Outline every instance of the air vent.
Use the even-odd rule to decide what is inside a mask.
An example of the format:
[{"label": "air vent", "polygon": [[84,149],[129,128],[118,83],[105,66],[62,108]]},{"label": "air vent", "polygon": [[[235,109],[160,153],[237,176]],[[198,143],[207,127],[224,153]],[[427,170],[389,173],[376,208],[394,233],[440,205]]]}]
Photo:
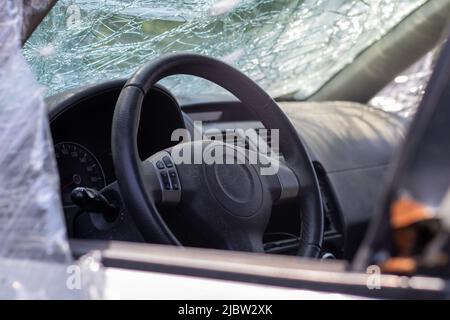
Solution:
[{"label": "air vent", "polygon": [[[221,130],[222,141],[226,143],[231,144],[235,146],[244,146],[248,150],[257,151],[258,147],[258,141],[254,137],[248,136],[244,136],[240,130],[230,129],[225,130]],[[272,150],[272,154],[274,154],[280,157],[280,154],[278,146],[273,148],[272,143],[272,135],[270,134],[270,130],[262,132],[262,128],[255,128],[256,133],[267,145],[267,150]],[[205,139],[215,140],[217,135],[212,133],[205,133]]]},{"label": "air vent", "polygon": [[325,171],[321,164],[317,162],[313,162],[314,166],[319,182],[319,186],[321,191],[324,215],[325,215],[324,236],[324,243],[323,247],[324,251],[332,252],[337,258],[341,258],[343,256],[344,240],[342,229],[341,216],[334,198],[334,196]]},{"label": "air vent", "polygon": [[255,129],[258,135],[259,136],[266,142],[269,149],[272,150],[273,153],[278,155],[280,154],[279,145],[275,146],[273,145],[272,140],[273,135],[271,134],[271,130],[264,130],[264,131],[261,135],[261,132],[263,128],[259,128]]}]

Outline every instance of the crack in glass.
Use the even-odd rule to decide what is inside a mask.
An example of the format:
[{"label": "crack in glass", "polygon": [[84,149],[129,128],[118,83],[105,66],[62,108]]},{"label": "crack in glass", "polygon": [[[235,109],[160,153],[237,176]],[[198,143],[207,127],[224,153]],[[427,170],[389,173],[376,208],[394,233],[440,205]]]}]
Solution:
[{"label": "crack in glass", "polygon": [[[375,0],[371,1],[355,0],[296,0],[290,1],[268,0],[60,0],[25,46],[24,53],[37,75],[40,82],[48,87],[48,96],[70,88],[106,80],[130,76],[140,65],[164,53],[181,52],[194,52],[222,59],[239,68],[275,97],[293,93],[297,99],[305,99],[319,89],[324,83],[350,63],[356,56],[386,33],[427,0]],[[200,80],[188,81],[182,76],[168,78],[162,82],[180,96],[223,93],[217,87]]]}]

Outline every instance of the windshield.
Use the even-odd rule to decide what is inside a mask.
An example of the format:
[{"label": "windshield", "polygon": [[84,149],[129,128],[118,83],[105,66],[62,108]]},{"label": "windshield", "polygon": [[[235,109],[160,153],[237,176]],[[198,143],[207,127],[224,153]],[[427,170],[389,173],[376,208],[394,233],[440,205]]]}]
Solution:
[{"label": "windshield", "polygon": [[[263,0],[60,0],[41,24],[24,47],[24,53],[37,75],[39,81],[48,88],[47,94],[51,95],[71,88],[112,79],[130,76],[141,64],[164,53],[177,52],[195,52],[219,58],[239,68],[275,97],[291,94],[298,99],[305,99],[316,91],[364,50],[427,0],[321,0],[287,1]],[[218,88],[203,81],[188,81],[179,75],[162,81],[178,96],[221,93]]]}]

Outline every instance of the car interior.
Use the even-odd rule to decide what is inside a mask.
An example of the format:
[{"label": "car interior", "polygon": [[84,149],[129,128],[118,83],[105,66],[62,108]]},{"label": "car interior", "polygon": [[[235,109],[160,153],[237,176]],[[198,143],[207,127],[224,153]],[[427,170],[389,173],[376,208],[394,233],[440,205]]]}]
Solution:
[{"label": "car interior", "polygon": [[[47,98],[51,130],[61,183],[61,195],[69,238],[159,243],[185,246],[259,252],[351,261],[363,241],[381,195],[381,187],[390,169],[392,159],[405,136],[410,120],[368,106],[368,101],[406,67],[414,63],[438,44],[447,14],[440,5],[433,2],[405,19],[391,32],[367,49],[306,101],[293,101],[292,97],[279,97],[276,103],[242,73],[216,60],[202,56],[183,54],[165,56],[141,66],[130,79],[118,79],[68,90]],[[247,210],[254,205],[252,198],[241,209],[231,196],[213,201],[208,192],[219,186],[238,181],[233,192],[253,192],[233,169],[220,173],[222,178],[210,182],[207,171],[201,172],[197,169],[177,168],[181,195],[174,205],[164,205],[163,200],[156,201],[145,199],[146,192],[142,186],[143,176],[159,174],[158,168],[152,166],[165,156],[163,151],[174,147],[178,142],[171,139],[174,129],[187,129],[193,136],[197,129],[195,121],[203,121],[202,133],[215,128],[226,138],[230,130],[235,132],[231,144],[241,143],[250,149],[238,132],[237,128],[263,129],[280,128],[280,148],[277,153],[283,166],[297,177],[299,193],[292,197],[268,196],[271,201],[263,201],[260,218],[251,219],[236,213]],[[185,74],[204,77],[233,93],[228,100],[214,96],[178,97],[158,82],[169,74]],[[80,209],[74,202],[72,192],[76,185],[103,191],[103,195],[119,209],[113,214]],[[211,212],[236,211],[232,219],[211,219]],[[259,226],[255,236],[261,236],[262,243],[244,236],[255,225]],[[254,178],[262,185],[262,194],[271,193],[272,182]],[[165,190],[156,188],[154,198],[161,198]],[[152,174],[138,163],[151,163]],[[282,180],[277,187],[277,192],[284,193]],[[172,181],[171,195],[179,192]]]},{"label": "car interior", "polygon": [[[376,196],[378,183],[373,183],[382,179],[394,150],[403,137],[405,121],[360,104],[337,102],[333,103],[306,103],[301,107],[281,104],[284,111],[288,114],[304,140],[310,153],[320,186],[324,212],[324,250],[337,258],[351,258],[362,240],[370,218]],[[63,95],[61,103],[51,110],[51,126],[62,184],[62,197],[71,236],[106,240],[143,241],[132,221],[127,220],[98,229],[89,218],[77,221],[72,220],[79,208],[72,204],[70,197],[71,188],[64,190],[65,178],[70,180],[75,166],[83,165],[72,160],[70,155],[63,154],[72,148],[88,152],[89,158],[83,167],[74,169],[89,174],[90,187],[101,189],[116,181],[111,150],[111,129],[115,104],[125,81],[114,81],[107,83]],[[144,102],[139,131],[138,144],[141,159],[146,159],[158,151],[171,147],[175,143],[170,139],[173,131],[178,128],[193,128],[193,121],[202,120],[206,128],[210,127],[228,129],[247,127],[256,129],[263,128],[261,122],[245,109],[239,101],[203,102],[182,106],[183,117],[178,116],[179,105],[174,97],[162,87],[153,87]],[[272,216],[265,234],[265,251],[273,253],[296,254],[299,244],[298,238],[301,223],[295,201],[274,206]],[[99,170],[88,172],[88,166],[97,165]],[[77,222],[77,233],[72,233]]]}]

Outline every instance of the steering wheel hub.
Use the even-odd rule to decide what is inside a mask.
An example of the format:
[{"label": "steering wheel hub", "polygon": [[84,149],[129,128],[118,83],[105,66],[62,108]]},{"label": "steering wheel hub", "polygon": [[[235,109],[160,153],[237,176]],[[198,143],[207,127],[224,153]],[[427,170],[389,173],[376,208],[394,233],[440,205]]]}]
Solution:
[{"label": "steering wheel hub", "polygon": [[208,188],[211,194],[216,200],[227,212],[240,217],[249,217],[255,214],[260,208],[263,202],[263,186],[256,168],[252,165],[247,163],[241,164],[237,164],[237,158],[235,154],[240,151],[230,146],[225,145],[226,153],[224,164],[218,164],[204,165],[205,175]]}]

